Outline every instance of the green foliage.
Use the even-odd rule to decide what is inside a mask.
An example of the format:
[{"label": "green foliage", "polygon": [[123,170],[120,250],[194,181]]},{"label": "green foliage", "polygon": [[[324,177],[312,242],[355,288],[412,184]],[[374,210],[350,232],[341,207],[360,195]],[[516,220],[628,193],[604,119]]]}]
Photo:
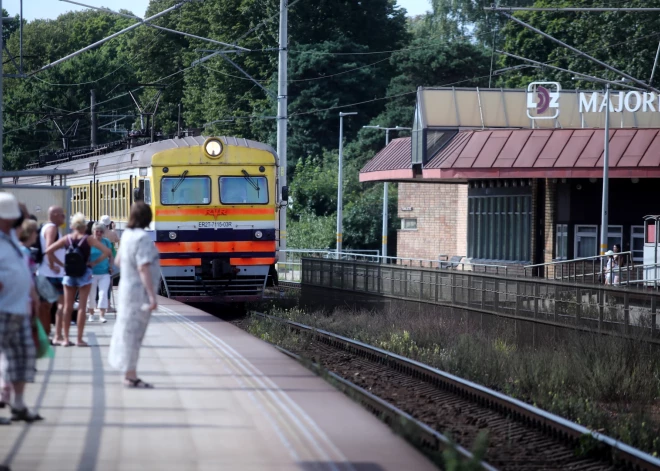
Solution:
[{"label": "green foliage", "polygon": [[[653,411],[660,395],[660,359],[644,341],[577,333],[556,344],[549,343],[535,349],[515,344],[512,325],[492,324],[487,331],[466,333],[465,321],[445,313],[409,309],[402,307],[379,312],[337,309],[333,312],[290,310],[284,313],[275,310],[274,315],[284,315],[288,319],[359,340],[408,357],[499,391],[551,412],[653,454],[660,453],[660,423]],[[580,453],[584,455],[598,454],[598,447],[586,436],[581,439]]]},{"label": "green foliage", "polygon": [[[650,77],[658,41],[657,32],[660,25],[660,18],[631,12],[592,13],[522,12],[515,16],[537,28],[635,77],[646,80]],[[587,59],[582,58],[533,32],[510,22],[501,32],[505,40],[503,48],[515,54],[571,70],[614,80],[622,78]],[[566,88],[594,88],[594,83],[573,81],[573,74],[559,73],[553,70],[529,68],[507,76],[505,85],[517,87],[537,79],[548,79],[560,81]],[[660,7],[660,0],[628,0],[625,7]],[[538,0],[536,6],[568,7],[575,4],[567,0],[558,1]],[[611,6],[606,2],[595,0],[584,0],[580,6],[586,7]],[[521,64],[518,60],[503,58],[500,65],[508,66]]]},{"label": "green foliage", "polygon": [[[345,154],[344,167],[344,239],[346,248],[381,248],[382,184],[360,184],[359,169],[384,146],[383,132],[361,128],[368,124],[411,127],[417,87],[450,84],[479,85],[490,64],[490,56],[476,44],[456,35],[449,40],[428,34],[435,27],[432,14],[408,22],[395,0],[320,0],[298,3],[289,10],[289,98],[288,169],[292,198],[289,242],[302,248],[334,246],[339,123],[338,112],[354,110],[360,114],[344,119]],[[101,115],[128,114],[118,125],[138,131],[143,125],[128,91],[133,90],[142,107],[152,102],[158,90],[141,84],[158,84],[162,91],[154,126],[166,134],[176,131],[181,105],[183,128],[202,128],[205,135],[234,135],[275,144],[277,76],[278,0],[207,0],[191,3],[156,20],[154,24],[231,44],[236,43],[253,51],[226,55],[259,82],[259,87],[219,54],[192,68],[194,61],[223,46],[142,26],[29,79],[5,80],[5,168],[21,168],[38,157],[40,151],[61,149],[61,139],[53,120],[65,130],[79,118],[78,135],[70,141],[71,148],[87,146],[90,140],[89,92],[95,89]],[[25,71],[32,71],[135,23],[129,18],[91,10],[64,14],[54,20],[37,20],[24,24]],[[390,247],[396,247],[396,186],[391,184],[389,203]],[[8,22],[6,30],[9,50],[18,54],[17,22]],[[147,17],[175,4],[177,0],[150,0]],[[122,137],[106,128],[98,132],[101,144]],[[5,72],[16,72],[12,63],[6,63]],[[407,132],[392,133],[392,138],[408,136]],[[102,117],[98,124],[107,124],[114,119]]]},{"label": "green foliage", "polygon": [[291,221],[287,227],[288,237],[288,243],[287,247],[293,249],[318,249],[323,250],[332,247],[335,243],[336,219],[328,216],[318,216],[307,211],[298,214],[298,218]]}]

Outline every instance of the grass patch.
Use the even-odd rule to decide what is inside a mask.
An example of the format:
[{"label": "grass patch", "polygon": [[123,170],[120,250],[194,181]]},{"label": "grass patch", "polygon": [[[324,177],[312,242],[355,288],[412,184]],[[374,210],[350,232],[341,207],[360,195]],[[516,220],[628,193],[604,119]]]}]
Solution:
[{"label": "grass patch", "polygon": [[[331,312],[306,312],[298,308],[280,310],[273,308],[272,314],[352,338],[416,360],[502,392],[610,436],[657,456],[660,451],[660,421],[658,413],[660,390],[660,355],[646,343],[639,341],[580,333],[568,336],[561,343],[535,348],[521,347],[515,343],[510,330],[493,328],[487,332],[465,334],[465,326],[454,317],[393,309],[378,311],[336,309]],[[259,337],[289,348],[295,347],[297,342],[305,342],[305,337],[288,335],[286,330],[277,324],[253,316],[248,322],[248,330]],[[588,455],[592,447],[585,442],[584,453]]]}]

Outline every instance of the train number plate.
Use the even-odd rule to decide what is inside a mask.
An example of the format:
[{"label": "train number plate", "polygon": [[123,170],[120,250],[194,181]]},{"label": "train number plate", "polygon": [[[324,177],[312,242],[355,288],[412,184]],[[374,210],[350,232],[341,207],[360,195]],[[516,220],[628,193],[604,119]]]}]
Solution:
[{"label": "train number plate", "polygon": [[229,228],[233,228],[233,223],[226,221],[203,221],[198,223],[198,227],[201,229],[218,229],[222,228],[226,229]]}]

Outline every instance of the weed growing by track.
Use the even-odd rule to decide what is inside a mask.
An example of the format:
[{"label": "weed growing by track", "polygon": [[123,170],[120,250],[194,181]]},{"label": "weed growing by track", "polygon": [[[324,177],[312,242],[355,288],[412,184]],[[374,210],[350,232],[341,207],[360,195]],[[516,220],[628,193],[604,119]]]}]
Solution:
[{"label": "weed growing by track", "polygon": [[[273,309],[272,314],[352,338],[408,357],[495,389],[620,440],[657,456],[660,451],[660,417],[658,410],[660,391],[660,352],[653,350],[644,342],[596,335],[575,334],[559,343],[533,349],[516,345],[509,330],[495,328],[487,333],[466,333],[465,325],[449,316],[439,316],[426,312],[413,312],[394,309],[376,312],[364,310],[344,310],[307,312],[295,308],[284,310]],[[286,347],[305,341],[303,336],[290,335],[281,325],[253,316],[246,327],[255,335]]]}]

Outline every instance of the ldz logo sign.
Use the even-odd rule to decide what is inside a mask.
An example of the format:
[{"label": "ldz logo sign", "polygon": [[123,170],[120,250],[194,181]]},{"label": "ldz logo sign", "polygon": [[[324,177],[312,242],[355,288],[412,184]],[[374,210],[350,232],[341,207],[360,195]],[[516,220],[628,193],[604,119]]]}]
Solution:
[{"label": "ldz logo sign", "polygon": [[[539,119],[556,119],[559,115],[559,100],[561,88],[560,84],[556,82],[533,82],[528,85],[527,94],[527,116],[531,119],[535,120]],[[532,109],[536,112],[531,113]],[[548,110],[551,110],[548,114]]]}]

